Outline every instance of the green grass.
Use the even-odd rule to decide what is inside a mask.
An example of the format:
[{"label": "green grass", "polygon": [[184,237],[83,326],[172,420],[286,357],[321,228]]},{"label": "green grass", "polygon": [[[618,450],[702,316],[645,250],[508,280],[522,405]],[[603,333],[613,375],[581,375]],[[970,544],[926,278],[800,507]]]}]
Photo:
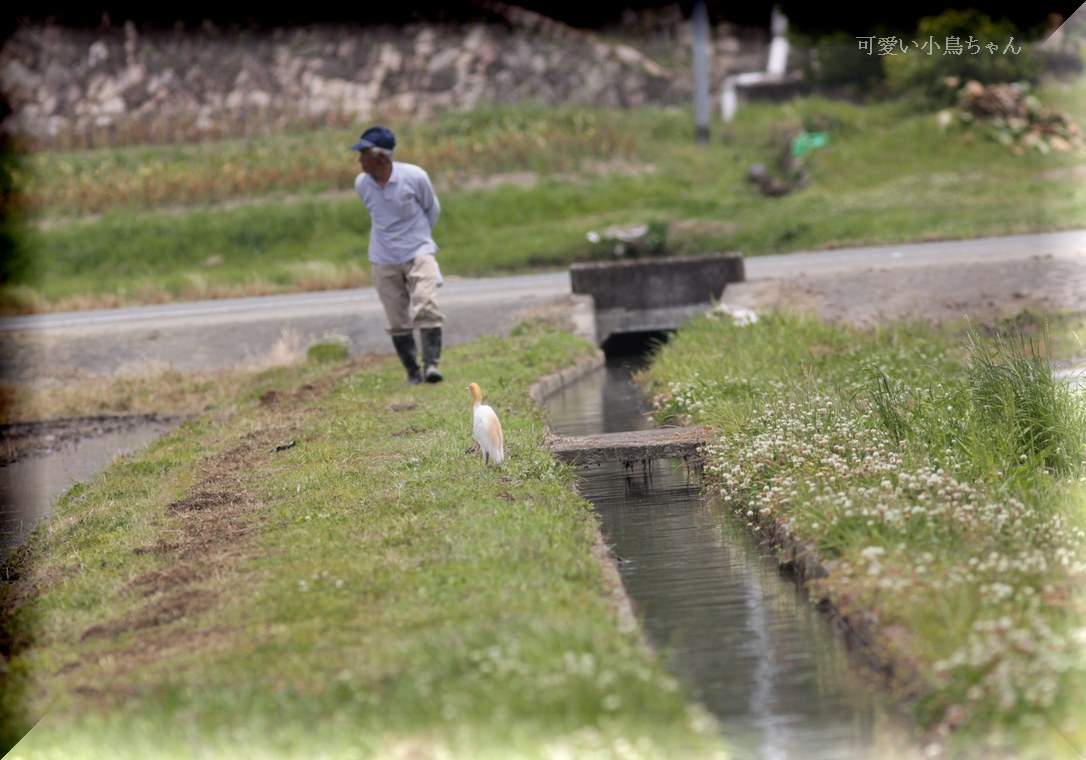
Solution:
[{"label": "green grass", "polygon": [[[524,325],[508,339],[485,339],[449,350],[444,384],[406,388],[399,365],[384,359],[312,362],[259,374],[235,397],[70,493],[13,564],[23,576],[3,589],[23,641],[10,665],[24,687],[21,729],[45,714],[21,750],[32,757],[397,757],[411,755],[483,758],[570,756],[725,756],[713,725],[630,631],[622,630],[593,550],[597,525],[588,505],[573,492],[574,472],[544,451],[542,411],[526,399],[528,383],[571,362],[590,347],[564,332]],[[485,468],[470,433],[469,379],[480,383],[505,426],[507,465]]]},{"label": "green grass", "polygon": [[[435,232],[446,272],[467,277],[557,267],[601,255],[585,234],[616,224],[656,222],[670,225],[666,247],[675,254],[730,250],[752,255],[839,246],[994,235],[1078,227],[1086,216],[1086,185],[1080,181],[1086,157],[1080,154],[1014,154],[978,130],[939,127],[934,115],[909,101],[862,106],[807,97],[784,104],[746,104],[733,124],[717,126],[709,145],[694,143],[692,115],[685,109],[650,108],[628,111],[525,106],[484,109],[416,124],[392,124],[400,136],[399,159],[419,163],[431,173],[445,212]],[[350,189],[357,168],[347,135],[324,132],[190,146],[146,147],[29,156],[21,179],[32,209],[46,224],[29,241],[36,267],[21,289],[7,288],[5,307],[10,311],[366,285],[368,216]],[[746,179],[747,166],[760,161],[773,167],[789,135],[801,129],[829,131],[831,143],[808,156],[809,185],[780,199],[761,196]],[[1051,88],[1052,97],[1078,118],[1086,116],[1082,83],[1063,89]],[[77,221],[88,212],[105,215]]]},{"label": "green grass", "polygon": [[[165,206],[204,205],[224,201],[352,189],[358,155],[346,149],[357,137],[337,130],[317,130],[202,143],[159,146],[140,145],[77,151],[51,151],[29,155],[15,179],[26,191],[30,212],[50,218],[127,209],[149,209]],[[528,103],[446,115],[436,122],[392,122],[407,160],[429,167],[450,185],[459,177],[510,171],[563,171],[588,158],[606,159],[629,151],[630,132],[619,127],[623,115],[618,112],[585,112],[575,109],[554,109]]]},{"label": "green grass", "polygon": [[1009,752],[1015,757],[1073,757],[1086,743],[1086,653],[1081,636],[1086,618],[1086,397],[1053,378],[1048,363],[1050,347],[1044,323],[1032,338],[1006,326],[986,334],[893,324],[868,333],[808,318],[770,313],[751,326],[735,326],[725,316],[694,321],[659,351],[643,379],[655,397],[659,415],[713,425],[720,437],[708,450],[706,492],[756,533],[782,528],[832,568],[829,576],[809,582],[814,598],[829,601],[842,616],[869,624],[874,654],[893,667],[893,687],[913,710],[918,726],[935,738],[947,731],[952,753]]}]

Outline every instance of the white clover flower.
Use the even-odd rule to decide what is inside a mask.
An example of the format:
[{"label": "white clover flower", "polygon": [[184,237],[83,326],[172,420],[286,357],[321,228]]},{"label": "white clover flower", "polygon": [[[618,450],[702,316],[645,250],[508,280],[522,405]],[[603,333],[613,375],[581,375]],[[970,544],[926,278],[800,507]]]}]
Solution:
[{"label": "white clover flower", "polygon": [[885,554],[885,549],[880,546],[868,546],[861,551],[861,554],[866,560],[871,561],[875,560]]}]

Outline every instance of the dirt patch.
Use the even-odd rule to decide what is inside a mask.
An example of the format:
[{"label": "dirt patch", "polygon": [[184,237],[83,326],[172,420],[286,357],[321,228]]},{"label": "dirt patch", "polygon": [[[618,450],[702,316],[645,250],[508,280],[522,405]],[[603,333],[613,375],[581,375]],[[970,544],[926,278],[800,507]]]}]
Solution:
[{"label": "dirt patch", "polygon": [[[220,587],[226,577],[232,586],[242,582],[240,564],[259,550],[253,542],[263,505],[261,498],[245,486],[242,474],[260,466],[262,460],[271,455],[272,443],[292,434],[290,417],[271,411],[262,430],[244,435],[239,443],[220,454],[207,457],[198,467],[205,476],[180,498],[161,507],[160,537],[155,543],[134,548],[133,553],[161,558],[158,566],[131,579],[126,589],[141,600],[123,615],[88,626],[79,637],[82,642],[99,642],[83,661],[67,664],[74,690],[88,702],[108,706],[127,696],[97,687],[103,676],[102,663],[108,661],[108,680],[134,668],[169,657],[173,652],[191,652],[202,646],[213,646],[230,631],[222,628],[216,636],[183,622],[192,622],[221,603]],[[135,631],[141,635],[125,639],[119,638]]]},{"label": "dirt patch", "polygon": [[92,626],[85,630],[81,637],[81,641],[97,637],[112,637],[129,632],[168,624],[207,608],[213,601],[213,595],[200,590],[184,588],[180,591],[171,593],[151,604],[138,615],[105,624]]},{"label": "dirt patch", "polygon": [[315,398],[326,395],[334,386],[349,376],[368,371],[385,361],[382,357],[371,355],[364,355],[354,357],[312,382],[306,382],[291,390],[268,390],[260,397],[259,402],[262,408],[285,410],[307,404]]}]

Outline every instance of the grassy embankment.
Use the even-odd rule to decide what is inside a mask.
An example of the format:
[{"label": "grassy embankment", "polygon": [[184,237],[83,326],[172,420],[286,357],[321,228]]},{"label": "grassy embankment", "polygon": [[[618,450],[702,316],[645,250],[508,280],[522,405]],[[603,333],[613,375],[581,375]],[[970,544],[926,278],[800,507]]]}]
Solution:
[{"label": "grassy embankment", "polygon": [[708,453],[706,489],[719,508],[765,536],[787,535],[816,554],[830,574],[810,584],[815,598],[827,600],[874,641],[878,656],[893,667],[893,687],[912,707],[918,726],[934,737],[948,737],[960,757],[1080,758],[1086,743],[1086,395],[1053,378],[1043,352],[1044,339],[999,332],[987,338],[898,325],[867,334],[775,313],[750,326],[736,326],[726,317],[698,319],[660,350],[643,378],[656,398],[659,415],[713,425],[720,437]]},{"label": "grassy embankment", "polygon": [[[553,328],[523,325],[509,339],[485,339],[449,350],[445,384],[405,388],[400,367],[391,359],[351,359],[268,370],[240,388],[235,397],[68,494],[15,563],[21,577],[4,591],[19,610],[4,628],[17,634],[4,706],[25,705],[8,730],[25,730],[33,718],[46,715],[14,758],[237,757],[724,757],[725,750],[708,719],[623,624],[595,553],[595,520],[573,489],[574,472],[542,450],[542,412],[527,399],[528,384],[590,350],[585,343]],[[508,463],[485,469],[470,432],[469,380],[479,381],[505,426]]]},{"label": "grassy embankment", "polygon": [[[695,144],[690,109],[628,111],[516,107],[444,116],[430,123],[392,124],[400,137],[399,159],[422,164],[431,173],[445,209],[437,233],[447,274],[473,276],[566,266],[572,261],[608,254],[586,242],[586,232],[617,224],[656,222],[669,225],[668,244],[672,253],[737,250],[749,255],[843,245],[1006,234],[1081,226],[1086,202],[1082,155],[1028,153],[1017,157],[976,128],[940,127],[934,115],[906,102],[859,106],[813,98],[782,105],[750,104],[732,125],[717,127],[710,145]],[[6,310],[53,309],[363,285],[369,280],[364,251],[369,219],[351,192],[356,155],[344,149],[356,135],[322,132],[201,145],[149,146],[28,156],[18,181],[37,226],[27,239],[38,277],[2,294]],[[829,131],[832,145],[809,155],[810,185],[783,198],[763,198],[746,179],[747,166],[758,161],[774,166],[789,135],[803,129]],[[1041,91],[1042,101],[1086,123],[1085,84]]]}]

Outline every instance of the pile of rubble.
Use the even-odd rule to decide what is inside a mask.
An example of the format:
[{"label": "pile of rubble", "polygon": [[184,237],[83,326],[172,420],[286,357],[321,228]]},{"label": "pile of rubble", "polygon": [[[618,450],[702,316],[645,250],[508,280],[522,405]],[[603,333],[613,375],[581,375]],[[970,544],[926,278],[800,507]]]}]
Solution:
[{"label": "pile of rubble", "polygon": [[1026,84],[1006,83],[984,85],[975,81],[970,81],[958,90],[956,111],[943,113],[940,118],[944,125],[954,120],[967,125],[982,124],[995,139],[1019,154],[1034,150],[1042,153],[1082,151],[1085,147],[1082,131],[1067,115],[1053,111],[1043,106]]}]

